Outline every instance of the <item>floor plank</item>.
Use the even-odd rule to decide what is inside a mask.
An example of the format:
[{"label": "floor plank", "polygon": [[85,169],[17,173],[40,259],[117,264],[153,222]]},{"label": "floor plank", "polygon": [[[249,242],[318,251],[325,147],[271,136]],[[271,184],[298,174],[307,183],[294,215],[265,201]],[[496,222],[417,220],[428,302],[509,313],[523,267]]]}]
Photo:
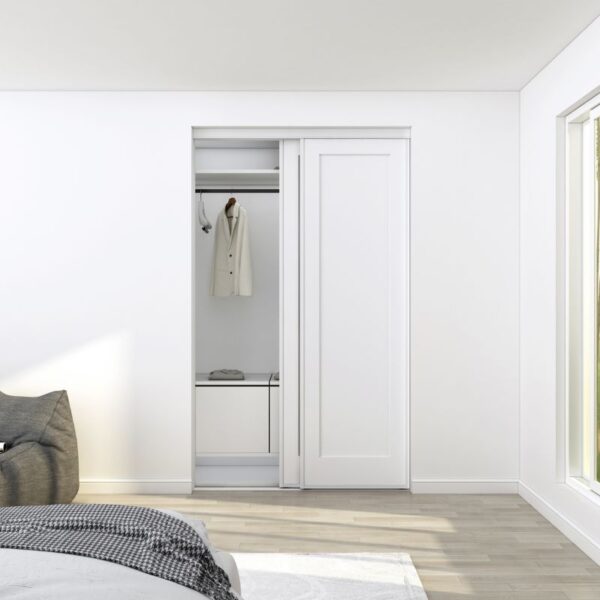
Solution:
[{"label": "floor plank", "polygon": [[408,552],[415,564],[430,600],[465,600],[470,598],[488,600],[600,600],[600,568],[521,498],[513,495],[418,495],[395,491],[199,491],[189,496],[97,495],[80,495],[77,502],[114,502],[173,509],[206,522],[211,538],[216,546],[229,551],[268,552]]}]

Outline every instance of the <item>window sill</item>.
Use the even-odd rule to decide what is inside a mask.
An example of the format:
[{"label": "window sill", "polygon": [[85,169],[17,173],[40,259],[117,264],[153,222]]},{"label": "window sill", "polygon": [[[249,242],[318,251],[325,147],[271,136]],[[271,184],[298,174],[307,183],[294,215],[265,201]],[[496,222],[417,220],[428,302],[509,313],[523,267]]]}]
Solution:
[{"label": "window sill", "polygon": [[589,483],[585,480],[581,478],[573,477],[568,477],[566,480],[566,485],[567,485],[598,506],[600,506],[600,495],[595,492],[590,488]]}]

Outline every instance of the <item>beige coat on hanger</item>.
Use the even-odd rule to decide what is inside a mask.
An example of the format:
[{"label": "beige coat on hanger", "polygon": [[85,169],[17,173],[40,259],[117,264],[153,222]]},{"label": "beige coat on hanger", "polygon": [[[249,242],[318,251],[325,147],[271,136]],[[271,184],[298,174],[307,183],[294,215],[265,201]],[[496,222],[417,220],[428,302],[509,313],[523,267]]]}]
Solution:
[{"label": "beige coat on hanger", "polygon": [[219,214],[215,228],[213,267],[210,294],[214,296],[252,296],[252,274],[249,235],[246,209],[235,203],[229,211],[230,221],[224,209]]}]

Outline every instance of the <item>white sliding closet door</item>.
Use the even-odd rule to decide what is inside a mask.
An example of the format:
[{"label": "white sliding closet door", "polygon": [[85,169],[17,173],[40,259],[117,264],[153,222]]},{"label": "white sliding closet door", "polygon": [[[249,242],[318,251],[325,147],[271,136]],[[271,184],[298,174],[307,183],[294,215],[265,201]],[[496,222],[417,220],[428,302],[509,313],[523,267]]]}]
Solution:
[{"label": "white sliding closet door", "polygon": [[409,232],[408,139],[311,139],[304,142],[304,207],[303,236],[304,263],[303,284],[304,301],[303,324],[303,481],[304,487],[408,487],[408,427],[409,319],[408,298],[409,270]]}]

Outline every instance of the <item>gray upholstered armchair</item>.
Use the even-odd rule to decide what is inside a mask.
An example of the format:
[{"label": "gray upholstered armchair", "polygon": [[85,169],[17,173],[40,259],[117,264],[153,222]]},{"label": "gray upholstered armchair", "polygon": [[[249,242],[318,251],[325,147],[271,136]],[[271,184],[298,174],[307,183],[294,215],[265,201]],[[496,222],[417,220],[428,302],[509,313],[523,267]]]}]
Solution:
[{"label": "gray upholstered armchair", "polygon": [[55,391],[37,398],[10,396],[0,392],[0,442],[4,443],[6,450],[0,454],[0,506],[12,505],[70,503],[79,489],[79,475],[77,442],[68,397],[66,391]]}]

